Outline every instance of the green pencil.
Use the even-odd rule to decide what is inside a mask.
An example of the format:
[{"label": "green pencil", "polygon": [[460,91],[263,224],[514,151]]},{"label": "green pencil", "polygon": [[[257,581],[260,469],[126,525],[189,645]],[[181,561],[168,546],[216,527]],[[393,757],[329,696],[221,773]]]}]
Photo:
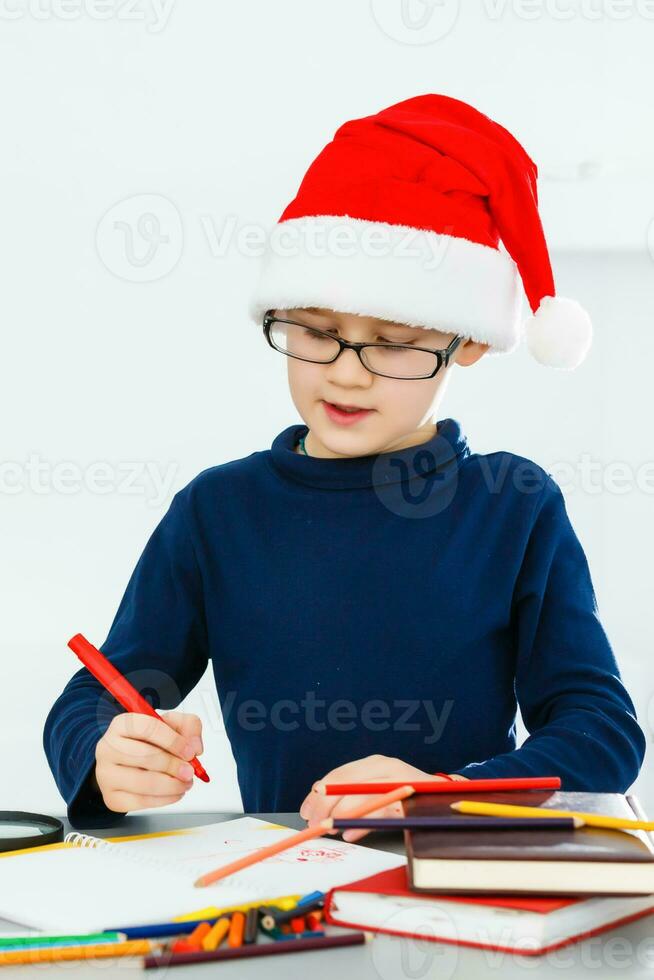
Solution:
[{"label": "green pencil", "polygon": [[122,932],[102,932],[98,933],[75,935],[58,935],[46,936],[38,933],[33,936],[11,936],[5,937],[0,934],[0,951],[8,949],[30,947],[38,948],[42,946],[63,945],[79,945],[87,943],[116,942],[123,941],[127,936]]}]

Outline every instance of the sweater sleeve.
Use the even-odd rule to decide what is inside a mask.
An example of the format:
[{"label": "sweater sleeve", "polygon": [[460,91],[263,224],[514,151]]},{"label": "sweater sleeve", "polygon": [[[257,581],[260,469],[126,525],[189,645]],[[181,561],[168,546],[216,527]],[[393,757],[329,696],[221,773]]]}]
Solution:
[{"label": "sweater sleeve", "polygon": [[518,749],[453,770],[471,779],[550,775],[560,776],[562,789],[570,791],[625,792],[637,778],[644,756],[647,740],[637,721],[634,705],[621,680],[618,664],[601,623],[586,555],[570,522],[561,490],[549,474],[538,500],[536,514],[514,590],[512,608],[516,653],[515,690],[528,736]]},{"label": "sweater sleeve", "polygon": [[[208,662],[208,646],[200,571],[184,514],[184,503],[181,490],[173,499],[167,512],[152,533],[131,575],[106,639],[99,649],[156,709],[170,709],[177,706],[202,677]],[[73,826],[109,825],[121,821],[125,814],[107,809],[94,781],[96,745],[116,715],[125,710],[83,666],[74,674],[50,709],[44,725],[43,747],[58,788],[68,807],[67,816]]]}]

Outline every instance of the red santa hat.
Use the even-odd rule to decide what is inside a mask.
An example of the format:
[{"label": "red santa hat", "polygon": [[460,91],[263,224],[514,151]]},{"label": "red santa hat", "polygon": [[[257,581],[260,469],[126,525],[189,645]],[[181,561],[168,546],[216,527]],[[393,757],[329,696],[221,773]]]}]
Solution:
[{"label": "red santa hat", "polygon": [[[509,131],[467,103],[440,94],[425,94],[399,102],[375,114],[343,123],[311,164],[295,195],[268,236],[257,282],[249,303],[249,313],[258,323],[267,309],[317,306],[451,332],[488,344],[490,353],[509,352],[520,342],[523,330],[530,353],[543,365],[572,370],[583,360],[592,342],[592,324],[586,311],[577,301],[556,296],[551,264],[538,210],[536,165]],[[533,315],[521,323],[523,289]]]}]

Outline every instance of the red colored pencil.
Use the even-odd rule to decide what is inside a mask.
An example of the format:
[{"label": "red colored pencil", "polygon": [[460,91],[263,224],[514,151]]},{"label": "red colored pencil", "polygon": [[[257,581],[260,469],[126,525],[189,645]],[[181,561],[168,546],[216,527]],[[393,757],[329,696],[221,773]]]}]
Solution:
[{"label": "red colored pencil", "polygon": [[559,789],[561,785],[561,778],[554,776],[538,777],[499,778],[489,779],[444,781],[414,781],[410,780],[369,782],[335,783],[318,782],[315,786],[315,792],[324,795],[347,795],[384,794],[405,785],[412,786],[416,793],[439,793],[458,794],[531,789]]},{"label": "red colored pencil", "polygon": [[[148,715],[167,723],[158,713],[100,651],[79,632],[71,638],[67,644],[92,674],[127,711]],[[193,757],[190,761],[196,776],[208,783],[210,778],[197,758]]]}]

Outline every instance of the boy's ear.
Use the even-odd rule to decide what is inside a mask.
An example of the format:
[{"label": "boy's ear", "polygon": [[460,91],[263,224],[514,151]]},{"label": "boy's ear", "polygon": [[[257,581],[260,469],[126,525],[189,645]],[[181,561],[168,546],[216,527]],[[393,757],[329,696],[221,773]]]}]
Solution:
[{"label": "boy's ear", "polygon": [[457,364],[463,366],[470,366],[478,361],[488,350],[490,345],[485,343],[478,342],[471,339],[467,339],[456,349],[454,359]]}]

